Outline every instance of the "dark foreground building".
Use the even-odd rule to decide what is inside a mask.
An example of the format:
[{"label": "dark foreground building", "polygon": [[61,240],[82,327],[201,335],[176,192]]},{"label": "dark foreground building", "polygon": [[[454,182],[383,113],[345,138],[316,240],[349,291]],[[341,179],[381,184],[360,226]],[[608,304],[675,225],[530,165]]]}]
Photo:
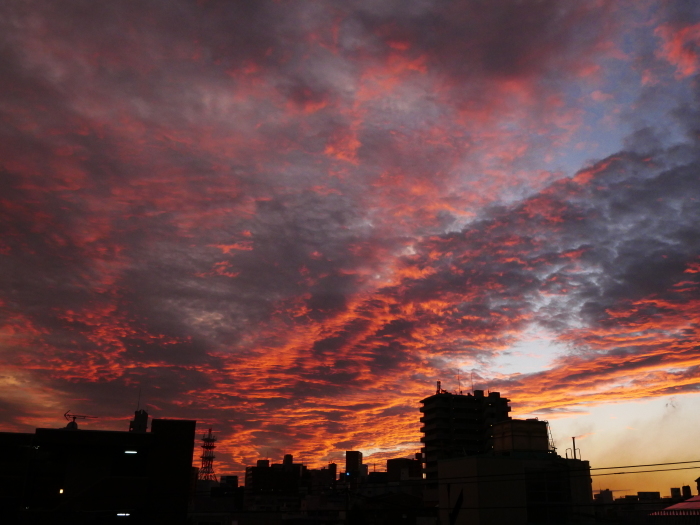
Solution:
[{"label": "dark foreground building", "polygon": [[511,420],[495,424],[493,428],[494,441],[493,450],[485,454],[439,460],[440,512],[440,523],[454,525],[558,525],[592,523],[594,518],[589,462],[559,457],[549,444],[547,422],[535,420]]},{"label": "dark foreground building", "polygon": [[64,429],[37,429],[35,433],[0,433],[0,522],[11,524],[65,524],[156,523],[185,524],[190,492],[195,421],[155,419],[149,432],[141,425],[129,432],[86,430],[79,430],[74,422]]},{"label": "dark foreground building", "polygon": [[510,411],[509,399],[500,396],[500,392],[490,392],[486,396],[483,390],[475,390],[473,394],[454,394],[442,389],[438,380],[436,393],[422,400],[421,431],[423,435],[421,439],[423,446],[421,450],[425,465],[426,482],[424,500],[437,502],[438,496],[437,486],[438,468],[438,460],[481,454],[491,451],[493,447],[493,424],[510,419],[508,415]]},{"label": "dark foreground building", "polygon": [[438,460],[469,455],[480,454],[490,451],[493,447],[493,439],[492,424],[509,419],[509,399],[501,397],[499,392],[490,392],[486,396],[483,390],[475,390],[473,394],[454,394],[441,389],[438,381],[437,393],[420,401],[424,405],[419,409],[424,415],[419,419],[424,425],[420,428],[424,435],[421,439],[424,445],[422,449],[425,465],[426,479],[430,481],[437,479],[437,464]]}]

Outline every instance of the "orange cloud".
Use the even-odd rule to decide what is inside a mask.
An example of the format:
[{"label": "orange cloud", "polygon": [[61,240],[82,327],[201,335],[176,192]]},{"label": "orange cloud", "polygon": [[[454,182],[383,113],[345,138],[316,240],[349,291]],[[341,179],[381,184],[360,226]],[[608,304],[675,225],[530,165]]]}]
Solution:
[{"label": "orange cloud", "polygon": [[687,77],[695,74],[698,70],[700,55],[700,24],[696,24],[680,28],[665,24],[656,28],[655,33],[662,41],[661,46],[657,53],[661,57],[676,67],[676,78],[682,78]]}]

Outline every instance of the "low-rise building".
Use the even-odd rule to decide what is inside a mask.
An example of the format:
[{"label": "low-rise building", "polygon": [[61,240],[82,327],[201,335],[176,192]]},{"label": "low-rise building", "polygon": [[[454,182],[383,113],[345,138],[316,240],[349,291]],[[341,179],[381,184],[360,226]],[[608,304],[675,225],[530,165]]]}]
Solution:
[{"label": "low-rise building", "polygon": [[0,433],[0,491],[3,523],[110,523],[115,520],[129,518],[131,522],[154,523],[158,520],[174,524],[185,523],[191,492],[191,476],[196,421],[154,419],[149,433],[141,426],[130,431],[79,430],[75,420],[63,429],[38,428],[34,433]]},{"label": "low-rise building", "polygon": [[590,466],[585,460],[561,458],[549,445],[547,422],[534,420],[509,420],[493,425],[494,449],[491,453],[440,460],[438,470],[441,523],[452,525],[515,525],[532,523],[547,524],[573,523],[593,518]]}]

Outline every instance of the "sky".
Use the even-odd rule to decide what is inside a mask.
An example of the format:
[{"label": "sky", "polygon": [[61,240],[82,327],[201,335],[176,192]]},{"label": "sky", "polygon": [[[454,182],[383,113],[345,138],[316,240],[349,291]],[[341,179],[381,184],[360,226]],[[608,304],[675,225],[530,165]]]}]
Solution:
[{"label": "sky", "polygon": [[[512,400],[513,416],[548,419],[561,454],[574,436],[592,466],[695,460],[700,394],[700,10],[696,1],[515,0],[113,1],[5,0],[0,6],[0,431],[23,431],[64,425],[64,411],[98,416],[83,428],[125,430],[138,402],[154,417],[193,418],[219,436],[217,473],[238,473],[262,456],[278,462],[286,452],[312,467],[343,460],[344,450],[362,450],[369,464],[419,451],[419,401],[434,393],[437,379],[449,390],[497,390]],[[693,482],[700,469],[649,477],[605,477],[602,488],[663,491]]]}]

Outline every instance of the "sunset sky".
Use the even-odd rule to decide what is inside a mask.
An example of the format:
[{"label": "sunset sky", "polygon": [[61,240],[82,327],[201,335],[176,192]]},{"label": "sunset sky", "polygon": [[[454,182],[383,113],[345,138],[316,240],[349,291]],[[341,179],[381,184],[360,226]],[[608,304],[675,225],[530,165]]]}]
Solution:
[{"label": "sunset sky", "polygon": [[[343,460],[344,450],[361,449],[371,464],[419,450],[419,401],[434,392],[437,379],[449,390],[476,388],[499,391],[512,400],[513,416],[548,419],[562,455],[572,435],[593,467],[700,459],[700,75],[700,3],[694,1],[606,0],[258,0],[62,1],[4,0],[0,8],[0,431],[65,426],[64,411],[100,416],[82,428],[126,430],[141,391],[141,405],[154,417],[198,419],[201,430],[212,426],[219,437],[217,474],[238,473],[261,456],[277,462],[288,452],[312,467]],[[700,469],[645,476],[594,477],[594,487],[668,492],[668,487],[694,483]]]}]

